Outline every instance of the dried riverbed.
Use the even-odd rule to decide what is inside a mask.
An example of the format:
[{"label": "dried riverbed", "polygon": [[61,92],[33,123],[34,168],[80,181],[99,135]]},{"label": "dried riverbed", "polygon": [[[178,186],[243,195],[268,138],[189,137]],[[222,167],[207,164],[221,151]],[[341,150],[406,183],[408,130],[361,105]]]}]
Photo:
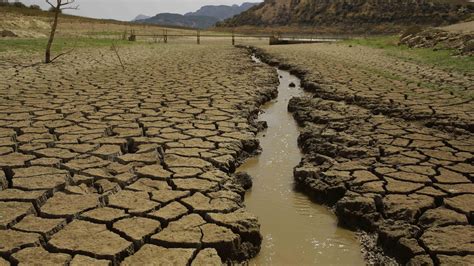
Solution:
[{"label": "dried riverbed", "polygon": [[[308,202],[304,196],[293,191],[289,169],[281,170],[282,185],[273,190],[286,205],[271,202],[261,184],[269,177],[254,172],[255,186],[248,196],[250,213],[244,206],[242,184],[230,174],[238,163],[256,151],[258,126],[254,121],[260,105],[275,97],[278,81],[272,68],[264,64],[255,64],[244,50],[216,43],[205,44],[137,45],[119,49],[125,65],[124,71],[110,49],[78,50],[52,65],[32,64],[34,57],[1,54],[0,67],[0,257],[0,265],[42,263],[55,263],[75,265],[142,264],[152,261],[165,264],[217,265],[230,260],[242,261],[254,257],[262,244],[258,216],[262,212],[263,253],[254,261],[261,263],[287,262],[288,253],[276,250],[281,248],[278,234],[313,245],[302,249],[332,254],[344,264],[352,257],[354,262],[361,263],[357,245],[352,234],[338,228],[329,212]],[[292,70],[302,78],[304,87],[315,93],[316,98],[298,97],[290,101],[290,109],[303,129],[298,141],[304,155],[296,171],[296,181],[316,200],[335,205],[339,221],[351,228],[361,228],[379,234],[379,246],[402,262],[434,264],[473,264],[473,174],[472,101],[467,97],[473,80],[471,76],[432,70],[409,63],[393,61],[371,50],[355,50],[340,46],[298,45],[289,47],[267,47],[268,59]],[[247,167],[281,158],[281,149],[274,149],[270,136],[260,138],[265,150],[260,158],[249,159]],[[275,223],[279,208],[293,213],[302,226],[290,235]],[[457,91],[433,91],[423,85],[430,79],[438,79],[443,89],[453,88]],[[400,73],[402,80],[381,73],[374,75],[370,65]],[[329,262],[328,257],[311,253],[306,262]],[[279,134],[297,134],[296,126],[274,131]],[[297,154],[296,143],[289,141],[282,143]],[[270,206],[259,210],[256,203],[267,200]],[[272,115],[263,118],[273,127]],[[323,232],[317,231],[321,225],[328,229]],[[294,166],[298,161],[283,160]],[[324,236],[316,239],[309,234]]]}]

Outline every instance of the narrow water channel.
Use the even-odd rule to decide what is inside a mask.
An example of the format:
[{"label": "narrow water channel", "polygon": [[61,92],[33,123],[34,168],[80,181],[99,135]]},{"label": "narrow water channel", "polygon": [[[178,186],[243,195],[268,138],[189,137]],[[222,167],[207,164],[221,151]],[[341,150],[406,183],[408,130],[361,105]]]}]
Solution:
[{"label": "narrow water channel", "polygon": [[[251,265],[365,265],[363,260],[358,242],[354,233],[338,227],[335,215],[326,208],[314,203],[305,195],[294,189],[293,168],[301,161],[301,154],[297,144],[297,138],[299,134],[298,126],[292,116],[287,110],[288,102],[292,97],[301,96],[305,93],[301,88],[299,79],[285,71],[278,70],[280,81],[278,98],[262,107],[265,112],[258,118],[268,122],[268,129],[260,134],[259,139],[263,150],[262,154],[246,161],[238,170],[248,172],[253,178],[253,187],[246,195],[245,202],[248,210],[257,215],[262,226],[261,230],[264,238],[261,251],[257,257],[250,262]],[[296,87],[290,87],[290,83],[294,83]]]}]

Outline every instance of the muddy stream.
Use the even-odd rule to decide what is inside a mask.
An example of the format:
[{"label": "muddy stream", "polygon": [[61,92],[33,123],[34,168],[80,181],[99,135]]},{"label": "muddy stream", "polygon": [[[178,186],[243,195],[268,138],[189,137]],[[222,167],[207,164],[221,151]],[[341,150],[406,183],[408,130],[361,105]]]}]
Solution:
[{"label": "muddy stream", "polygon": [[[365,265],[361,255],[360,246],[353,232],[338,227],[335,215],[325,207],[312,202],[308,197],[294,188],[293,169],[301,160],[301,154],[297,144],[297,138],[299,134],[299,128],[292,116],[287,110],[288,103],[291,98],[297,96],[302,96],[306,93],[301,89],[299,79],[286,71],[278,70],[278,74],[280,78],[279,93],[278,98],[263,106],[264,113],[260,115],[259,119],[268,122],[268,129],[259,135],[260,144],[263,150],[261,154],[246,161],[238,170],[249,173],[253,178],[253,188],[246,194],[245,202],[248,210],[258,216],[261,224],[261,231],[264,239],[262,245],[261,251],[257,257],[250,261],[250,265]],[[294,83],[296,87],[290,87],[290,83]],[[253,58],[257,63],[261,63],[258,59]]]}]

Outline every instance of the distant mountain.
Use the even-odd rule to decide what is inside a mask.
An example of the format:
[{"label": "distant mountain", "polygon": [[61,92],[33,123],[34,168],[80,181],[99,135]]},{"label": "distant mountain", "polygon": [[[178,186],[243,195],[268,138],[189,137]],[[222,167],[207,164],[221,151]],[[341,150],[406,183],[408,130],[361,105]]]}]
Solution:
[{"label": "distant mountain", "polygon": [[214,6],[204,6],[195,12],[186,13],[185,15],[170,13],[160,13],[153,17],[148,17],[140,14],[134,21],[136,22],[154,24],[172,26],[188,27],[204,29],[214,26],[218,22],[230,18],[243,12],[257,5],[259,3],[251,3],[247,2],[240,5],[236,5],[228,6],[224,5]]},{"label": "distant mountain", "polygon": [[254,6],[260,3],[252,3],[246,2],[241,5],[234,5],[230,6],[226,5],[210,5],[204,6],[195,12],[191,12],[184,15],[187,16],[208,16],[218,18],[219,20],[223,20],[227,19],[239,14],[249,9]]},{"label": "distant mountain", "polygon": [[132,20],[133,21],[143,20],[146,19],[150,18],[150,16],[145,15],[141,14],[139,15]]},{"label": "distant mountain", "polygon": [[202,29],[211,27],[216,24],[220,20],[214,17],[204,16],[185,16],[180,14],[168,13],[160,13],[153,17],[147,19],[135,21],[142,23],[155,24],[167,26],[174,26],[196,28],[200,28]]}]

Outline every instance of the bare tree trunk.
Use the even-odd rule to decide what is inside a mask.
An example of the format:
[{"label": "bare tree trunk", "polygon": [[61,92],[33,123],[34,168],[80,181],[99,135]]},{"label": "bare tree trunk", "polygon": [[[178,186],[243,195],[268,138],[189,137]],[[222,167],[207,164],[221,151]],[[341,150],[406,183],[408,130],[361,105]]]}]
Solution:
[{"label": "bare tree trunk", "polygon": [[45,63],[50,63],[51,61],[51,49],[54,39],[59,17],[60,9],[59,4],[58,6],[55,10],[55,14],[53,24],[51,30],[50,36],[47,44],[45,56]]}]

